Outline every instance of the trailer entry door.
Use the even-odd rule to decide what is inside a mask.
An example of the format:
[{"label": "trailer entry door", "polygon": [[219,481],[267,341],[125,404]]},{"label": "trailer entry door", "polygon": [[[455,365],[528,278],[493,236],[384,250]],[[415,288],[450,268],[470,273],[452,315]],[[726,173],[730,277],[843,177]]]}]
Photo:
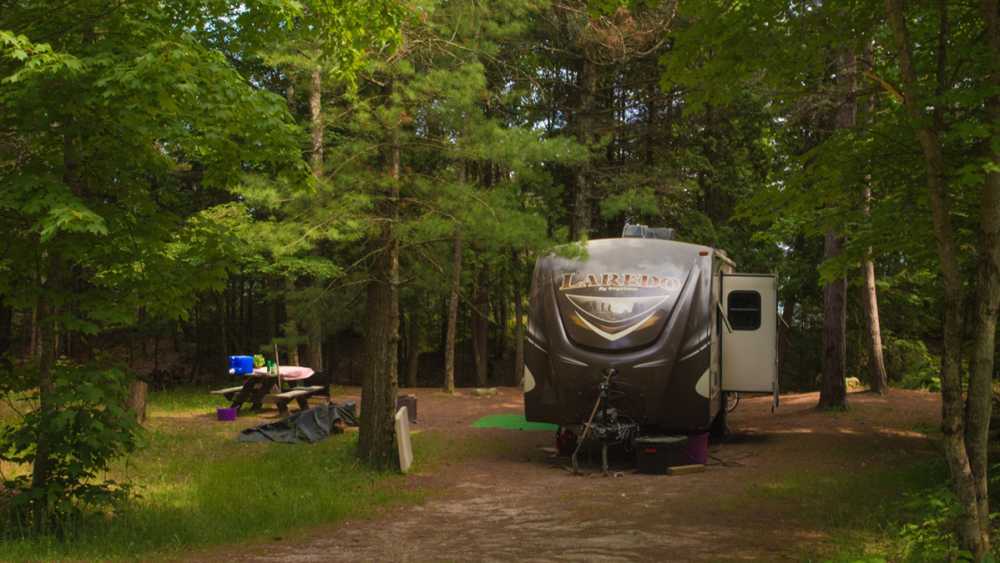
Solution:
[{"label": "trailer entry door", "polygon": [[722,299],[721,308],[727,322],[722,323],[719,328],[722,334],[722,391],[765,392],[777,394],[777,289],[776,276],[769,274],[737,274],[722,275]]}]

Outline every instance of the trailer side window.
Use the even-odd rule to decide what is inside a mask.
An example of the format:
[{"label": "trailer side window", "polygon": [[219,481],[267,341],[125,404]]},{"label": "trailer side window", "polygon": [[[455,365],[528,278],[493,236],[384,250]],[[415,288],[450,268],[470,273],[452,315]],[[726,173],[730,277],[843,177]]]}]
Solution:
[{"label": "trailer side window", "polygon": [[733,330],[757,330],[761,324],[761,295],[756,291],[743,291],[739,290],[728,293],[727,316]]}]

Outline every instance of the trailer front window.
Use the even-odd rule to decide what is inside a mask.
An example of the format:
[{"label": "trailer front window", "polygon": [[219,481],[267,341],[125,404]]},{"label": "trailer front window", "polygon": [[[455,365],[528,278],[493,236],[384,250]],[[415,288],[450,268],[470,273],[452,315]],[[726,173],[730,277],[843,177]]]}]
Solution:
[{"label": "trailer front window", "polygon": [[761,295],[756,291],[738,291],[729,292],[727,302],[727,317],[733,330],[743,330],[750,331],[759,329],[761,325]]}]

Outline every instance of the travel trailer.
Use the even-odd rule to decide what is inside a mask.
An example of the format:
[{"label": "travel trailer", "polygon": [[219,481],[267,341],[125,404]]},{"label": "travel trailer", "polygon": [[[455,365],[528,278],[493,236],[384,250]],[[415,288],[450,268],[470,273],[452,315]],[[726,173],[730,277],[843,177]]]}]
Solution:
[{"label": "travel trailer", "polygon": [[724,433],[727,393],[770,392],[777,407],[777,290],[775,274],[736,273],[736,265],[720,249],[675,241],[671,229],[653,229],[638,225],[627,225],[621,238],[588,241],[577,258],[566,258],[554,253],[537,259],[531,289],[524,380],[526,420],[560,425],[559,444],[561,450],[571,449],[585,428],[590,438],[609,443],[626,443],[645,435]]}]

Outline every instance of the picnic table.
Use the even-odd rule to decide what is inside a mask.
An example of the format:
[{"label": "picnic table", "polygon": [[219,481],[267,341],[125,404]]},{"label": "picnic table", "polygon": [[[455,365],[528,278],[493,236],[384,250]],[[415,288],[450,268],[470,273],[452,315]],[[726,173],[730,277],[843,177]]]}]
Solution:
[{"label": "picnic table", "polygon": [[[309,407],[307,401],[308,397],[323,391],[323,386],[306,386],[301,383],[315,374],[313,369],[302,366],[279,366],[279,374],[269,374],[265,368],[256,368],[252,374],[240,376],[245,380],[242,385],[211,391],[212,394],[223,395],[226,399],[231,401],[231,408],[240,410],[244,403],[250,403],[253,410],[261,410],[264,400],[271,400],[277,404],[279,411],[282,415],[287,414],[287,405],[292,399],[297,400],[300,407],[304,409]],[[288,392],[279,387],[279,382],[289,382],[292,388]]]}]

